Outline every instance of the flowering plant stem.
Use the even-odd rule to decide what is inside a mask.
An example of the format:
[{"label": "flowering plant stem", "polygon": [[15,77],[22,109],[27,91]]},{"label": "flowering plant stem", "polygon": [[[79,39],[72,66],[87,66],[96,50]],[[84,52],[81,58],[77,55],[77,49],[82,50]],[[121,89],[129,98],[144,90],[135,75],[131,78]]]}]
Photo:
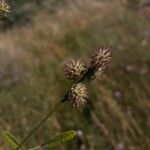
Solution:
[{"label": "flowering plant stem", "polygon": [[[47,119],[60,107],[60,105],[67,101],[70,101],[70,103],[77,107],[82,106],[84,105],[87,99],[87,89],[85,85],[85,83],[90,82],[95,78],[95,79],[99,77],[101,74],[101,73],[106,67],[109,64],[111,56],[111,48],[98,48],[93,54],[91,57],[91,61],[89,66],[86,71],[84,64],[77,60],[75,61],[73,60],[69,61],[65,67],[66,67],[66,72],[65,74],[68,79],[72,79],[74,77],[79,74],[79,79],[76,81],[74,83],[70,89],[65,95],[63,99],[51,110],[47,113],[45,117],[40,120],[39,122],[29,133],[22,141],[21,144],[14,150],[19,150],[26,141],[34,134],[36,130],[38,130]],[[83,71],[84,73],[81,72]]]},{"label": "flowering plant stem", "polygon": [[20,144],[21,145],[17,145],[19,146],[15,149],[18,150],[22,147],[22,146],[35,132],[36,131],[42,126],[44,122],[46,122],[49,117],[52,116],[53,113],[60,107],[62,103],[60,101],[56,106],[45,115],[37,124],[29,133],[22,141]]}]

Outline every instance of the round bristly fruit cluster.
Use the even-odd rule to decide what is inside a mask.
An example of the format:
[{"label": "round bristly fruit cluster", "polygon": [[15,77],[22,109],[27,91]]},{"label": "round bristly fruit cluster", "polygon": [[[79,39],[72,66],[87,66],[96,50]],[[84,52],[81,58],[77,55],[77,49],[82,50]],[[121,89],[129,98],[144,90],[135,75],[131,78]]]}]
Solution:
[{"label": "round bristly fruit cluster", "polygon": [[0,0],[0,18],[6,17],[9,12],[10,12],[10,7],[5,0]]},{"label": "round bristly fruit cluster", "polygon": [[94,81],[97,79],[101,78],[101,76],[104,70],[107,68],[111,61],[111,48],[97,48],[92,54],[90,58],[89,65],[86,64],[82,61],[77,60],[79,59],[71,59],[67,60],[64,66],[64,76],[68,79],[74,81],[74,82],[70,90],[65,97],[63,101],[64,102],[68,102],[72,104],[73,106],[77,106],[78,108],[84,106],[88,99],[87,89],[86,84],[88,82]]},{"label": "round bristly fruit cluster", "polygon": [[101,78],[101,76],[103,72],[107,67],[110,64],[111,60],[111,48],[99,48],[97,49],[92,53],[91,58],[89,69],[91,71],[88,71],[92,73],[90,73],[90,77],[93,81],[94,80]]},{"label": "round bristly fruit cluster", "polygon": [[68,95],[68,102],[74,106],[77,106],[75,107],[79,108],[85,105],[87,101],[88,98],[87,89],[86,85],[83,83],[77,83],[79,84],[75,84],[72,86]]},{"label": "round bristly fruit cluster", "polygon": [[71,58],[67,60],[64,65],[64,74],[65,78],[69,79],[70,80],[74,80],[78,79],[85,73],[86,69],[86,64],[82,61],[81,61],[78,59],[73,59]]}]

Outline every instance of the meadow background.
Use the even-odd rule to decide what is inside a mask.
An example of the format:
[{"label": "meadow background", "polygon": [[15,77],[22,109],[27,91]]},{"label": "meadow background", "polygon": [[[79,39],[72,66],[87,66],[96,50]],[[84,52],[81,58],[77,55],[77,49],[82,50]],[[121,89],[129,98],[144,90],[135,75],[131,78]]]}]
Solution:
[{"label": "meadow background", "polygon": [[[48,110],[53,108],[62,97],[70,86],[70,82],[64,79],[61,67],[64,60],[69,57],[81,57],[87,60],[92,50],[100,46],[112,46],[112,66],[103,74],[103,79],[88,87],[90,91],[89,95],[90,99],[89,103],[83,111],[79,111],[66,104],[62,107],[24,144],[28,147],[33,147],[58,133],[72,129],[78,130],[82,135],[76,138],[72,141],[54,149],[59,150],[146,150],[150,149],[150,81],[149,73],[150,61],[150,21],[150,5],[148,0],[40,0],[15,0],[8,0],[12,10],[6,19],[0,21],[0,131],[6,130],[12,133],[20,139],[26,136],[30,130]],[[0,136],[0,150],[8,150],[10,149],[3,141]]]}]

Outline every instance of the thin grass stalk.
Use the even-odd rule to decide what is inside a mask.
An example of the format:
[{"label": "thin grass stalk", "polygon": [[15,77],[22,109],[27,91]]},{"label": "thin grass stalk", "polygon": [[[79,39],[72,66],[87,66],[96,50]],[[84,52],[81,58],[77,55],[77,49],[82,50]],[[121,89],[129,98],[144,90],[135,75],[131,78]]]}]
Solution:
[{"label": "thin grass stalk", "polygon": [[52,116],[53,113],[60,107],[62,103],[60,101],[56,106],[45,115],[37,124],[29,133],[22,141],[18,147],[17,146],[16,150],[19,150],[22,146],[35,132],[36,131],[45,123],[43,122],[46,122],[49,117]]}]

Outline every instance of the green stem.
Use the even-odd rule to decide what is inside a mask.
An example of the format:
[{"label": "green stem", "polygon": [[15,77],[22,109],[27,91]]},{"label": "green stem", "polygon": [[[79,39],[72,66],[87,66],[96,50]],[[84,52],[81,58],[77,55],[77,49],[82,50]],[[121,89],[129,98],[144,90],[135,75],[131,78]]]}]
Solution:
[{"label": "green stem", "polygon": [[29,133],[22,141],[15,150],[19,150],[26,141],[34,134],[36,130],[38,130],[41,126],[54,112],[60,107],[62,103],[60,101],[56,106],[45,115],[37,124]]}]

